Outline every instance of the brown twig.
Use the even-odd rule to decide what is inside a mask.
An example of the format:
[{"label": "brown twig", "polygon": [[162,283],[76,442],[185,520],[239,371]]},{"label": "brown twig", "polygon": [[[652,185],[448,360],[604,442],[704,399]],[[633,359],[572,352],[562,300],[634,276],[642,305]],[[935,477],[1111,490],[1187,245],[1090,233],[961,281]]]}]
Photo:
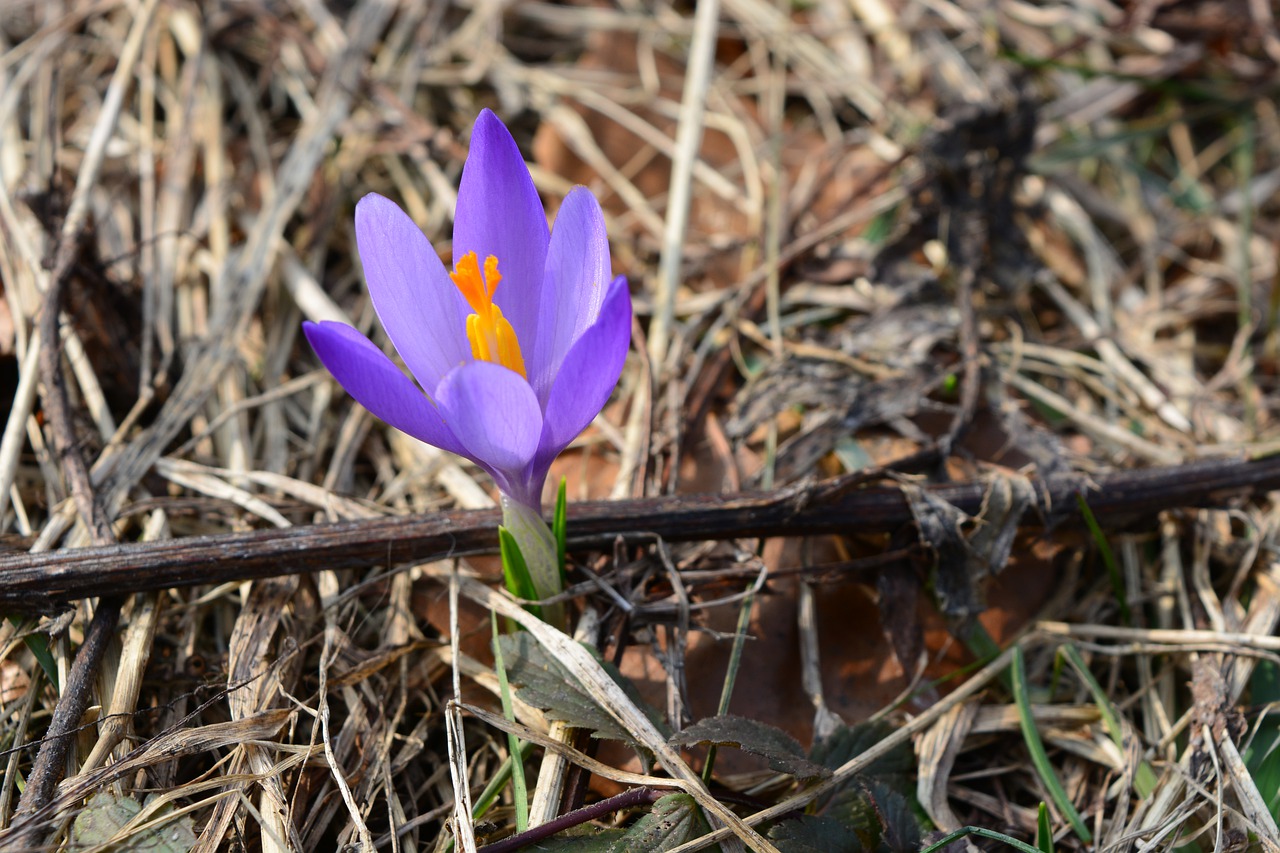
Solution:
[{"label": "brown twig", "polygon": [[619,794],[562,815],[548,822],[480,848],[478,853],[511,853],[548,838],[560,832],[598,819],[612,813],[643,804],[651,804],[671,792],[645,787],[636,787]]},{"label": "brown twig", "polygon": [[[456,510],[428,515],[376,519],[13,556],[0,559],[0,605],[30,611],[85,596],[189,586],[310,572],[429,561],[496,551],[499,511]],[[570,547],[577,551],[609,547],[617,535],[640,535],[683,541],[750,537],[889,532],[912,521],[911,509],[897,487],[875,487],[829,496],[826,484],[753,494],[683,496],[575,504],[569,511]],[[1214,506],[1258,492],[1280,489],[1280,455],[1257,460],[1210,460],[1162,468],[1120,471],[1094,478],[1092,484],[1078,476],[1059,476],[1036,482],[1036,509],[1044,526],[1068,523],[1077,517],[1075,494],[1084,493],[1094,514],[1111,530],[1166,509],[1188,506]],[[933,494],[972,515],[979,513],[988,484],[977,482],[932,488]]]},{"label": "brown twig", "polygon": [[51,801],[65,769],[66,757],[90,700],[97,671],[119,617],[120,599],[100,603],[91,622],[69,673],[62,697],[56,706],[15,813],[15,820],[9,832],[0,836],[0,841],[8,850],[24,832],[25,819],[36,815]]},{"label": "brown twig", "polygon": [[[44,298],[40,320],[40,369],[44,386],[43,405],[64,478],[95,545],[109,546],[115,543],[106,513],[94,492],[88,469],[79,447],[62,370],[59,318],[63,288],[74,264],[82,230],[78,228],[61,238],[56,261]],[[10,832],[5,837],[6,844],[17,844],[18,837],[34,831],[34,821],[27,820],[49,804],[66,768],[67,752],[74,740],[73,736],[91,700],[99,666],[120,614],[121,598],[111,594],[100,601],[82,645],[79,649],[21,795]]]},{"label": "brown twig", "polygon": [[[59,320],[62,294],[77,254],[82,228],[62,234],[55,265],[44,298],[40,320],[41,350],[39,360],[44,389],[43,406],[63,475],[94,545],[109,546],[115,543],[107,516],[92,487],[88,469],[75,434],[71,408],[62,371]],[[101,600],[71,669],[63,691],[38,752],[16,810],[13,832],[22,833],[24,820],[48,805],[66,767],[66,758],[75,730],[90,702],[99,665],[119,616],[121,599],[114,594]]]}]

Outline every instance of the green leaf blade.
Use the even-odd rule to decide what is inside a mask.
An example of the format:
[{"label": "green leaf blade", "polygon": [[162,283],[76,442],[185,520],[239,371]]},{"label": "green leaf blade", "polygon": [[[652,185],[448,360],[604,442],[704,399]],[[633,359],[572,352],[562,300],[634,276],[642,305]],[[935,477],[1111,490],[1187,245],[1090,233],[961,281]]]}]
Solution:
[{"label": "green leaf blade", "polygon": [[[499,526],[499,539],[504,582],[509,592],[518,598],[527,601],[537,600],[539,596],[518,543],[512,533],[505,526]],[[525,605],[525,609],[542,619],[541,607],[533,604]]]},{"label": "green leaf blade", "polygon": [[1066,792],[1052,766],[1036,726],[1031,709],[1023,654],[1020,646],[1013,649],[1012,674],[1014,699],[1023,735],[1037,773],[1061,812],[1065,815],[1078,837],[1087,844],[1093,840],[1091,834]]}]

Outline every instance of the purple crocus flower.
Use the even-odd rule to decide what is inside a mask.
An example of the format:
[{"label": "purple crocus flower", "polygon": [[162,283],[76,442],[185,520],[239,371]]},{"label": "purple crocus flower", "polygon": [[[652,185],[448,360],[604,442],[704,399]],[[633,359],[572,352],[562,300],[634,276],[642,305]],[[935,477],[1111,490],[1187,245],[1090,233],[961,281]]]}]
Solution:
[{"label": "purple crocus flower", "polygon": [[551,461],[595,418],[615,387],[630,343],[631,301],[624,277],[611,278],[610,256],[601,208],[588,190],[579,186],[566,195],[552,231],[528,170],[508,129],[487,109],[476,120],[458,194],[453,241],[454,272],[449,273],[416,224],[392,201],[370,193],[355,207],[357,245],[377,315],[417,384],[356,329],[336,322],[304,323],[305,334],[322,362],[352,396],[383,421],[427,443],[470,459],[491,475],[504,496],[504,509],[514,502],[524,509],[525,520],[545,528],[539,513],[541,494]]}]

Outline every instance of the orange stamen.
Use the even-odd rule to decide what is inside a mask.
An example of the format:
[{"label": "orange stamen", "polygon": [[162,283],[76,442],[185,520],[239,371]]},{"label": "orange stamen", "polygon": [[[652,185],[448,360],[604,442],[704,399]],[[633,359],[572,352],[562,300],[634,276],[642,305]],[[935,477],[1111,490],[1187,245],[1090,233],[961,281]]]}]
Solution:
[{"label": "orange stamen", "polygon": [[455,262],[455,271],[449,275],[474,312],[467,319],[466,330],[474,358],[503,365],[527,378],[521,350],[513,327],[503,316],[500,309],[492,300],[501,278],[496,257],[491,255],[486,258],[483,275],[480,269],[476,252],[469,252]]}]

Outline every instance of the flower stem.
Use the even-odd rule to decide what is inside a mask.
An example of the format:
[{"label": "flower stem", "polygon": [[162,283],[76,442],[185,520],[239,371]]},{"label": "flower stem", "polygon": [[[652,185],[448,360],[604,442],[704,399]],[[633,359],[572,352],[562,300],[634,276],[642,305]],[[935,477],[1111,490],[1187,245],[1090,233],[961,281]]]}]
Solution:
[{"label": "flower stem", "polygon": [[[549,528],[537,508],[528,506],[503,493],[501,500],[503,515],[503,525],[518,544],[535,591],[541,600],[562,593],[561,570],[558,559],[556,542]],[[543,620],[563,630],[565,626],[565,615],[563,603],[542,606]]]}]

